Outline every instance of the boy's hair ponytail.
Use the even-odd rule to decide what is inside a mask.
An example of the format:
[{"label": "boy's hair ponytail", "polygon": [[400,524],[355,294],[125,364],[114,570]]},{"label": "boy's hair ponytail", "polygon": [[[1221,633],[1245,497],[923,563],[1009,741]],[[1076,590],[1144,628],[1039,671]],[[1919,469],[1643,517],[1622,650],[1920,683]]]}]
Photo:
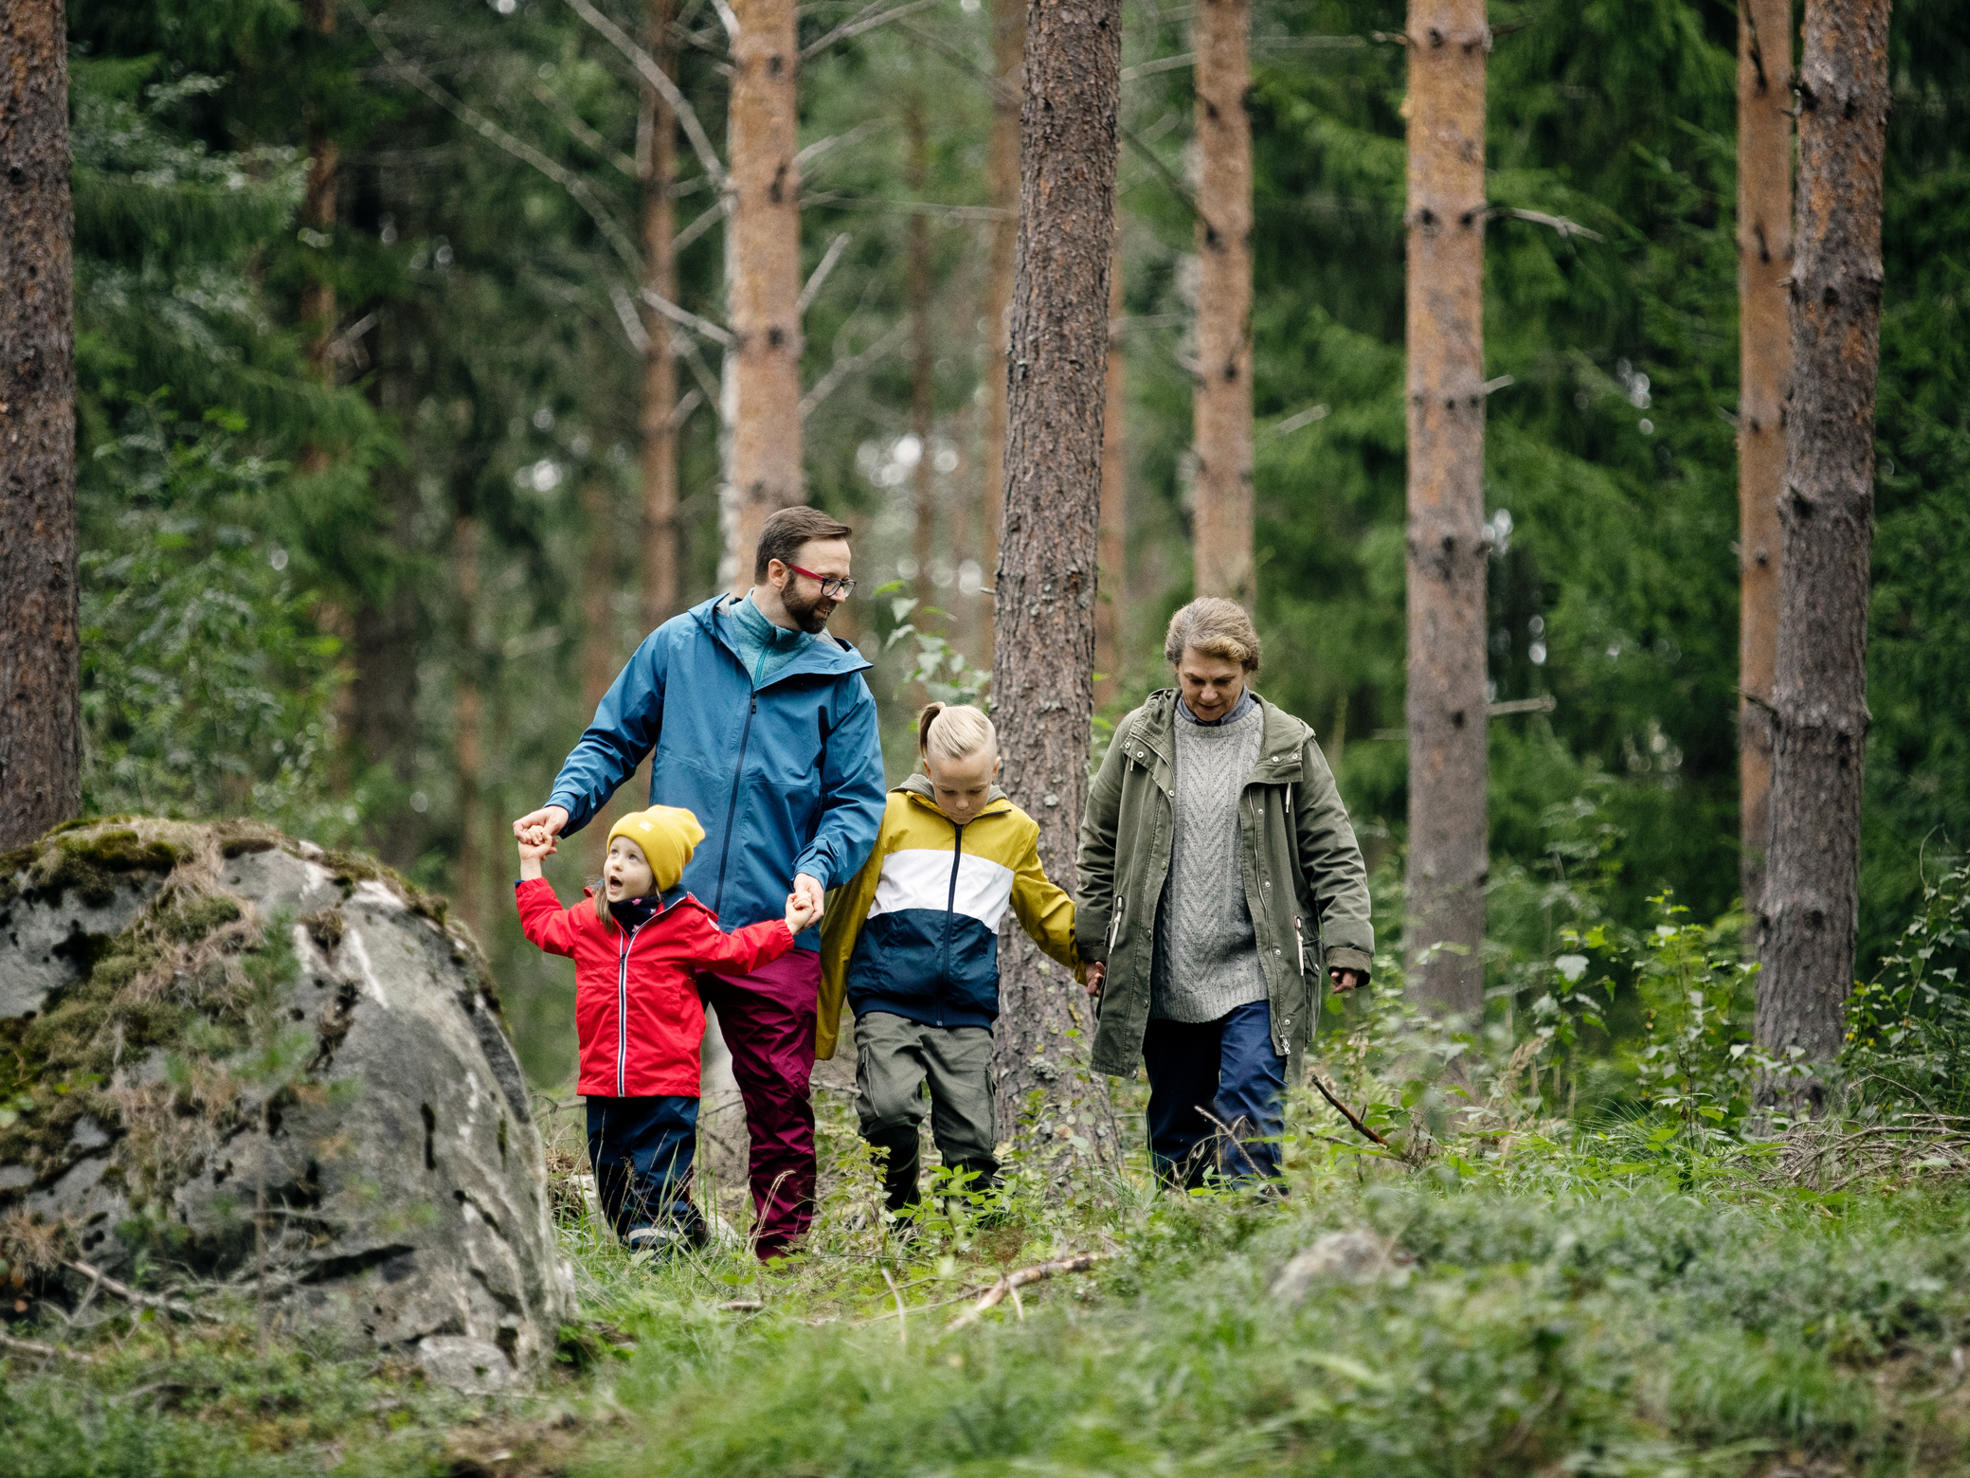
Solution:
[{"label": "boy's hair ponytail", "polygon": [[920,760],[927,760],[933,753],[940,759],[956,760],[965,759],[986,749],[997,750],[996,730],[988,717],[976,707],[932,702],[921,710],[917,724]]}]

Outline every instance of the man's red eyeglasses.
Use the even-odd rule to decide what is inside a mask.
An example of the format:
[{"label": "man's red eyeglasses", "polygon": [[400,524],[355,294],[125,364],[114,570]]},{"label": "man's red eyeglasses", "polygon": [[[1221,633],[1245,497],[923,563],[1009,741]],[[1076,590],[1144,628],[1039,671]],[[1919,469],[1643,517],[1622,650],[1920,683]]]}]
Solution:
[{"label": "man's red eyeglasses", "polygon": [[857,583],[852,577],[833,577],[825,576],[789,563],[787,567],[793,574],[809,578],[818,582],[824,597],[836,600],[844,600],[851,596]]}]

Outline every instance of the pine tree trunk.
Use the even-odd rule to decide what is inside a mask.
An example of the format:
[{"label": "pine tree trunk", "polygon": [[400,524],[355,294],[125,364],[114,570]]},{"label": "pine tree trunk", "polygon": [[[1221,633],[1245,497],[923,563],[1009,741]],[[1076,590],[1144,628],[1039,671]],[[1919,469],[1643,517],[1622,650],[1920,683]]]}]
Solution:
[{"label": "pine tree trunk", "polygon": [[[997,584],[993,683],[1007,791],[1040,823],[1040,858],[1054,881],[1074,887],[1076,836],[1087,788],[1100,486],[1118,131],[1120,0],[1031,0],[1028,10],[1018,251],[1011,319],[1003,535]],[[995,1068],[1005,1124],[1037,1097],[1039,1135],[1111,1148],[1113,1121],[1085,1063],[1091,1012],[1070,974],[1045,960],[1016,927],[1008,928]]]},{"label": "pine tree trunk", "polygon": [[610,686],[626,654],[615,633],[612,604],[616,582],[616,553],[622,541],[613,514],[606,477],[597,469],[584,474],[578,499],[588,542],[582,568],[581,606],[583,623],[580,648],[583,712],[590,712]]},{"label": "pine tree trunk", "polygon": [[[918,566],[917,595],[926,607],[936,600],[930,568],[935,554],[935,523],[932,482],[931,436],[934,400],[934,367],[931,322],[930,252],[927,217],[914,213],[907,221],[907,292],[911,342],[911,426],[920,450],[913,472],[914,524],[914,557]],[[912,199],[924,200],[927,186],[927,127],[922,94],[913,94],[904,110],[907,136],[906,185]]]},{"label": "pine tree trunk", "polygon": [[477,642],[477,609],[480,596],[480,532],[478,521],[463,509],[455,517],[452,542],[459,659],[455,670],[454,759],[460,839],[455,863],[454,898],[459,915],[480,941],[487,939],[488,900],[486,840],[487,823],[483,802],[482,698],[479,682],[480,666]]},{"label": "pine tree trunk", "polygon": [[1740,0],[1737,196],[1741,382],[1738,429],[1741,587],[1739,716],[1740,758],[1741,888],[1746,914],[1756,917],[1770,838],[1771,720],[1781,540],[1778,507],[1785,467],[1784,403],[1791,348],[1786,289],[1792,266],[1792,48],[1790,0]]},{"label": "pine tree trunk", "polygon": [[[1007,328],[1013,290],[1020,207],[1020,119],[1025,52],[1026,0],[992,0],[994,72],[996,80],[986,168],[988,203],[996,213],[992,225],[982,315],[988,353],[984,377],[986,397],[977,518],[978,560],[987,586],[996,585],[1002,522],[1007,432]],[[979,653],[993,650],[993,600],[989,596],[981,602]]]},{"label": "pine tree trunk", "polygon": [[[642,314],[649,345],[643,357],[639,419],[641,491],[641,621],[647,631],[677,612],[680,600],[680,532],[677,519],[677,377],[669,319],[646,304]],[[644,285],[668,301],[678,301],[675,238],[676,117],[654,88],[643,86],[639,117]],[[674,73],[675,53],[668,36],[674,0],[648,0],[646,50],[667,74]]]},{"label": "pine tree trunk", "polygon": [[16,847],[80,813],[79,608],[76,532],[72,233],[65,18],[63,0],[10,0],[0,11],[0,221],[0,477],[0,730],[0,847]]},{"label": "pine tree trunk", "polygon": [[[1811,1066],[1831,1064],[1843,1045],[1844,1009],[1854,965],[1863,748],[1868,725],[1865,662],[1873,508],[1874,436],[1882,268],[1880,233],[1888,85],[1889,0],[1807,0],[1799,81],[1799,181],[1791,291],[1792,369],[1784,491],[1779,504],[1783,534],[1773,720],[1772,841],[1761,909],[1762,945],[1754,1033],[1758,1044],[1782,1055],[1798,1048]],[[1778,1085],[1783,1098],[1815,1100],[1818,1089]]]},{"label": "pine tree trunk", "polygon": [[[331,236],[338,223],[338,189],[339,147],[319,116],[319,106],[312,101],[304,107],[308,170],[301,216],[305,228]],[[326,267],[326,256],[318,251],[313,258],[314,271],[302,289],[299,308],[311,367],[323,383],[334,383],[335,373],[331,358],[337,322],[337,302],[334,284],[321,269]],[[323,39],[335,35],[337,17],[334,0],[306,0],[303,20],[308,30]],[[327,461],[319,448],[310,448],[304,459],[317,469]]]},{"label": "pine tree trunk", "polygon": [[1110,276],[1108,352],[1105,376],[1099,535],[1099,596],[1096,607],[1096,672],[1104,676],[1095,686],[1096,704],[1107,704],[1118,692],[1121,636],[1125,626],[1127,479],[1126,436],[1126,365],[1123,352],[1124,286],[1120,227],[1118,223]]},{"label": "pine tree trunk", "polygon": [[1250,608],[1254,599],[1251,297],[1252,162],[1250,121],[1247,110],[1249,0],[1197,0],[1193,25],[1198,219],[1194,227],[1199,270],[1195,313],[1197,364],[1193,393],[1195,480],[1194,547],[1196,595],[1224,595]]},{"label": "pine tree trunk", "polygon": [[728,164],[733,201],[727,236],[728,325],[735,340],[726,350],[725,415],[730,442],[728,485],[722,499],[726,560],[720,579],[735,591],[751,585],[753,551],[766,516],[802,500],[802,438],[798,414],[803,339],[797,301],[801,287],[797,152],[796,71],[798,57],[794,0],[734,0],[740,30],[733,42]]},{"label": "pine tree trunk", "polygon": [[1484,538],[1482,300],[1486,59],[1490,41],[1483,0],[1411,0],[1408,19],[1407,310],[1408,527],[1407,531],[1408,943],[1410,993],[1429,1010],[1474,1019],[1482,1010],[1482,942],[1487,868],[1486,542]]}]

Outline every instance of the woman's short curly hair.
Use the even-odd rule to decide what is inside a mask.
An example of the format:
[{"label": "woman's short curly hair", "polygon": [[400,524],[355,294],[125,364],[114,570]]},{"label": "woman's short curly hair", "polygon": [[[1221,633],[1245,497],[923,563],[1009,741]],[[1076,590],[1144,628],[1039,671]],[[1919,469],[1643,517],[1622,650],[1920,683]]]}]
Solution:
[{"label": "woman's short curly hair", "polygon": [[1179,609],[1170,620],[1163,653],[1174,667],[1187,649],[1240,664],[1248,674],[1260,668],[1261,649],[1259,636],[1249,615],[1237,602],[1221,597],[1198,597]]}]

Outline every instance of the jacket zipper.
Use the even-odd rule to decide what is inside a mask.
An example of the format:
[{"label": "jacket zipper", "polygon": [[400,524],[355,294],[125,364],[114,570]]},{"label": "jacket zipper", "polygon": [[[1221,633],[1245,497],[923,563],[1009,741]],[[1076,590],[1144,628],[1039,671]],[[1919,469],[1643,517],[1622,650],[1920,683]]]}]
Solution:
[{"label": "jacket zipper", "polygon": [[[954,844],[943,935],[943,958],[941,972],[947,985],[952,981],[951,940],[952,921],[955,909],[955,893],[962,855],[963,824],[954,823]],[[938,997],[938,1027],[944,1027],[944,992],[940,991]]]},{"label": "jacket zipper", "polygon": [[756,690],[751,696],[748,713],[742,729],[741,741],[721,849],[719,868],[714,894],[713,913],[719,913],[722,908],[722,892],[726,875],[734,824],[753,719],[756,714],[758,698]]},{"label": "jacket zipper", "polygon": [[[618,1012],[617,1097],[626,1097],[627,1011],[627,962],[636,937],[650,920],[646,920],[624,935],[624,941],[619,949]],[[617,926],[619,934],[624,933],[618,921]]]}]

